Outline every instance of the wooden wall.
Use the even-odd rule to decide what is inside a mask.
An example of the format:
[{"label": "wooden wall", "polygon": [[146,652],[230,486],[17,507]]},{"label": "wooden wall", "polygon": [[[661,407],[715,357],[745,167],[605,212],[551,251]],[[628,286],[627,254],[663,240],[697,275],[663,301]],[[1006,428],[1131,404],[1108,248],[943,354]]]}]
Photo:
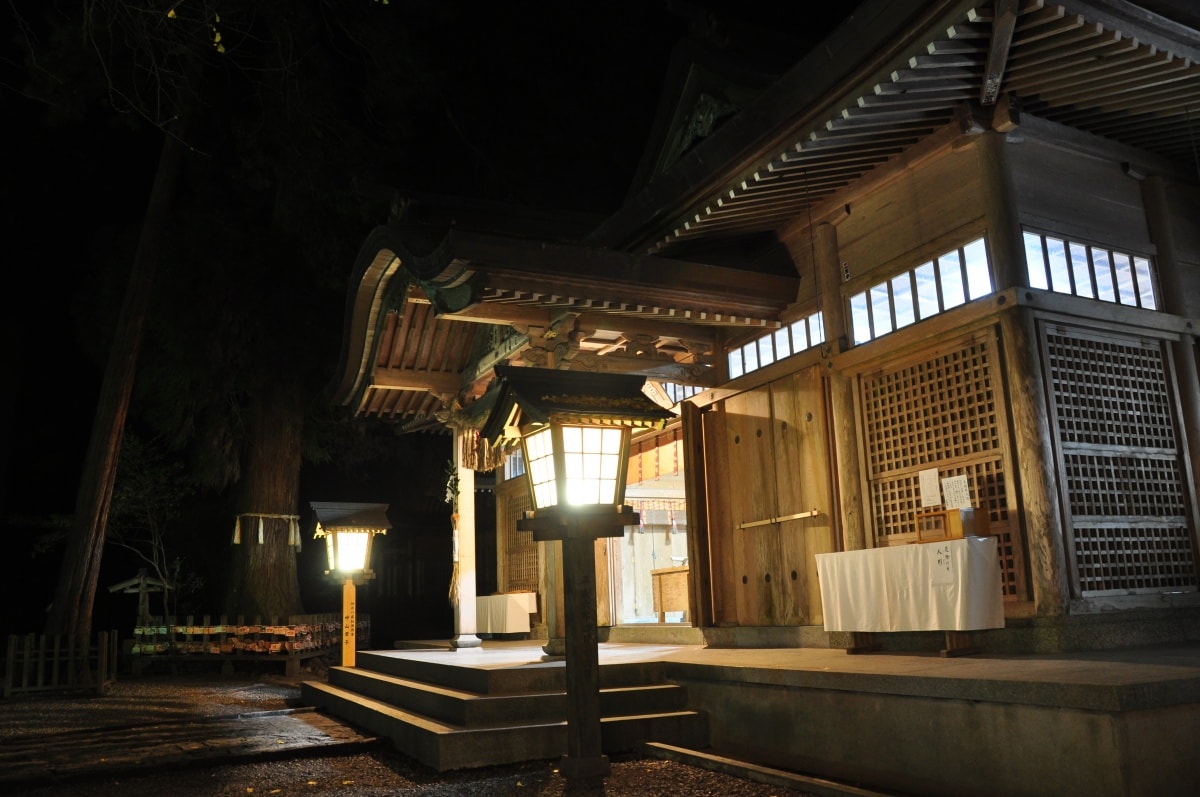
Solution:
[{"label": "wooden wall", "polygon": [[977,222],[984,215],[979,174],[974,152],[969,148],[961,151],[947,150],[943,156],[926,160],[920,170],[906,169],[899,171],[894,179],[851,203],[849,216],[836,226],[839,259],[851,283],[890,276],[887,272],[915,266],[929,256],[940,254],[946,237],[959,229]]},{"label": "wooden wall", "polygon": [[1140,254],[1154,254],[1147,225],[1138,181],[1126,175],[1115,153],[1111,160],[1075,152],[1032,137],[1027,137],[1021,143],[1007,147],[1008,161],[1011,167],[1020,223],[1042,230]]},{"label": "wooden wall", "polygon": [[1200,318],[1200,223],[1200,191],[1197,187],[1174,184],[1167,189],[1166,196],[1169,207],[1169,223],[1174,244],[1184,309],[1189,318]]}]

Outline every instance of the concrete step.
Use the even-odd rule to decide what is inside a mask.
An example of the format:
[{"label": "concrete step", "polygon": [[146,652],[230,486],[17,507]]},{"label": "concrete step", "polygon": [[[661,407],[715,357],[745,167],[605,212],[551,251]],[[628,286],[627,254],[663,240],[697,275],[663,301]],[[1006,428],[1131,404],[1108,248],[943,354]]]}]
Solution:
[{"label": "concrete step", "polygon": [[[357,668],[333,667],[328,672],[329,683],[380,701],[404,708],[441,721],[467,727],[497,726],[517,722],[529,723],[558,721],[566,717],[567,703],[565,691],[528,692],[504,694],[483,694],[436,685]],[[600,694],[600,708],[602,716],[628,715],[674,711],[686,708],[686,689],[674,684],[649,684],[636,686],[602,688]]]},{"label": "concrete step", "polygon": [[[390,738],[397,750],[438,771],[488,766],[554,758],[564,755],[566,748],[566,720],[546,721],[514,720],[504,724],[487,724],[476,727],[440,720],[331,683],[304,682],[300,696],[304,702],[378,736]],[[647,740],[695,748],[707,747],[708,732],[707,715],[696,711],[675,710],[602,717],[601,744],[605,754],[629,750]],[[612,698],[618,703],[636,698],[636,692],[625,692]]]},{"label": "concrete step", "polygon": [[[462,663],[448,663],[444,657],[424,659],[418,656],[394,656],[385,651],[357,651],[355,667],[401,678],[448,688],[484,694],[503,694],[537,692],[560,692],[565,690],[565,668],[561,659],[544,661],[536,658],[511,666],[497,667],[481,667],[472,664],[472,653],[462,653]],[[666,667],[662,661],[639,661],[606,664],[600,668],[600,687],[622,687],[664,682]]]}]

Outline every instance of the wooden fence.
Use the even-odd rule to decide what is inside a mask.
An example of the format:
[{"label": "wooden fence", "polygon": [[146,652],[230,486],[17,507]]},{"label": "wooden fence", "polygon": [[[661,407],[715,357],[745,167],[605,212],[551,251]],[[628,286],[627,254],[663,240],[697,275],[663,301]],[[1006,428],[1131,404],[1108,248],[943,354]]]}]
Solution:
[{"label": "wooden fence", "polygon": [[[223,672],[232,672],[234,662],[260,663],[284,662],[286,675],[299,675],[302,661],[336,651],[341,645],[342,615],[330,613],[325,614],[293,615],[287,618],[236,618],[204,616],[200,618],[151,617],[146,624],[134,627],[134,638],[130,648],[132,672],[139,675],[147,665],[215,662],[220,664]],[[370,637],[370,615],[359,614],[356,621],[356,640],[366,643]]]},{"label": "wooden fence", "polygon": [[9,635],[3,680],[3,698],[7,699],[18,693],[61,690],[89,690],[103,694],[116,679],[118,656],[118,636],[115,631],[99,632],[96,645],[78,646],[71,635]]}]

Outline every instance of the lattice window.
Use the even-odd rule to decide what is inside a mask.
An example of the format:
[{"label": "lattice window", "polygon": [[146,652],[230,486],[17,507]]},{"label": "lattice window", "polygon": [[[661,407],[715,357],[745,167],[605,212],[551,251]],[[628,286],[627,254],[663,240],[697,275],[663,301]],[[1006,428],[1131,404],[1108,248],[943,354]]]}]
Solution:
[{"label": "lattice window", "polygon": [[861,378],[860,386],[870,494],[876,535],[881,545],[916,540],[916,515],[923,510],[920,501],[919,471],[936,466],[941,477],[966,475],[973,505],[987,510],[1000,553],[1004,594],[1009,599],[1023,598],[1024,582],[1020,540],[1009,525],[1009,504],[1005,463],[1007,453],[1002,424],[1003,395],[996,387],[995,339],[989,335],[948,351],[934,353],[927,359]]},{"label": "lattice window", "polygon": [[1197,576],[1184,482],[1183,454],[1179,449],[1172,411],[1174,404],[1166,368],[1164,343],[1133,336],[1102,334],[1054,324],[1043,326],[1043,346],[1053,403],[1056,440],[1061,451],[1068,516],[1068,554],[1072,559],[1078,593],[1083,596],[1197,588]]},{"label": "lattice window", "polygon": [[503,560],[500,569],[503,580],[499,587],[501,592],[537,592],[539,581],[538,547],[530,531],[520,531],[516,528],[517,520],[527,511],[533,508],[526,489],[508,491],[503,495],[497,494],[497,525],[499,554]]},{"label": "lattice window", "polygon": [[1176,445],[1170,393],[1167,389],[1163,354],[1157,344],[1145,344],[1140,340],[1118,341],[1058,334],[1050,327],[1047,334],[1047,367],[1056,392],[1057,418],[1063,444],[1109,445],[1176,450]]},{"label": "lattice window", "polygon": [[997,399],[993,391],[992,346],[988,341],[978,341],[925,362],[864,378],[862,382],[863,412],[868,439],[867,462],[872,476],[903,470],[918,470],[938,461],[996,454],[1002,447],[997,416]]}]

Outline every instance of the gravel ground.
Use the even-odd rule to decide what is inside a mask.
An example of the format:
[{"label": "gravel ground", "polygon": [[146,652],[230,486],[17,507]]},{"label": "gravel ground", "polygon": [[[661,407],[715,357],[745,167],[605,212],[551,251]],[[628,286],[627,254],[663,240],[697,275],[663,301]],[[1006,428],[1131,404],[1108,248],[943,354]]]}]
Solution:
[{"label": "gravel ground", "polygon": [[[723,797],[812,797],[810,792],[760,782],[675,761],[630,754],[610,757],[611,773],[601,784],[569,784],[552,761],[439,773],[397,752],[386,740],[368,749],[332,750],[317,748],[282,758],[238,762],[210,760],[172,769],[155,768],[123,774],[90,774],[59,783],[9,790],[0,782],[0,794],[19,794],[25,797],[137,797],[144,794],[168,797],[291,795],[313,797],[397,795],[531,795],[546,796],[571,794],[652,796],[719,795]],[[282,709],[299,705],[299,681],[323,679],[323,673],[307,673],[297,679],[265,674],[224,676],[202,675],[151,675],[121,677],[106,695],[42,696],[17,697],[0,704],[0,748],[7,741],[86,730],[193,721],[200,718]]]},{"label": "gravel ground", "polygon": [[612,772],[599,788],[570,788],[553,763],[541,762],[515,766],[437,773],[391,750],[383,749],[365,754],[322,756],[279,761],[199,767],[183,771],[150,773],[131,777],[108,778],[23,790],[25,797],[130,797],[138,795],[162,795],[172,797],[239,797],[266,795],[321,797],[381,797],[391,795],[506,797],[513,795],[548,797],[571,794],[682,797],[689,795],[719,795],[723,797],[802,797],[808,793],[764,784],[671,761],[635,758],[612,758]]}]

